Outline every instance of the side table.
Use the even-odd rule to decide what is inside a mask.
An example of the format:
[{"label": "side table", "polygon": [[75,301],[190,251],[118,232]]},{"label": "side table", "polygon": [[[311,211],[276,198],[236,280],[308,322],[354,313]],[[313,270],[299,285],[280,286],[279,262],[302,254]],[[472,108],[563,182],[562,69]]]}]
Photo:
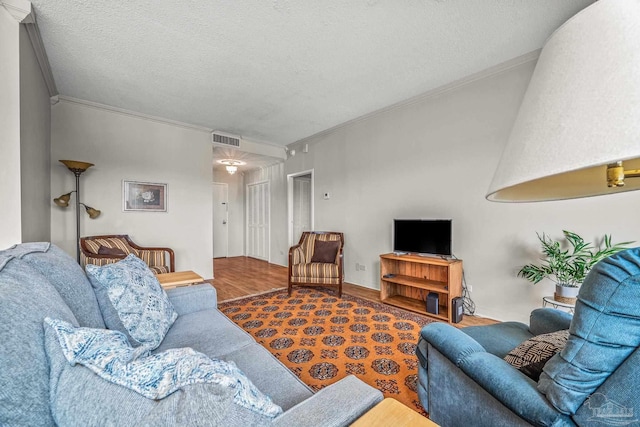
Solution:
[{"label": "side table", "polygon": [[350,427],[437,427],[437,424],[394,399],[390,398],[386,398],[379,403],[353,423]]},{"label": "side table", "polygon": [[550,305],[554,308],[563,308],[568,309],[570,313],[574,313],[575,304],[570,304],[561,302],[554,300],[554,296],[547,296],[543,297],[543,307]]},{"label": "side table", "polygon": [[177,287],[185,286],[189,286],[193,284],[198,283],[204,282],[204,280],[201,276],[196,273],[192,271],[182,271],[178,272],[159,274],[156,277],[164,289],[169,289]]}]

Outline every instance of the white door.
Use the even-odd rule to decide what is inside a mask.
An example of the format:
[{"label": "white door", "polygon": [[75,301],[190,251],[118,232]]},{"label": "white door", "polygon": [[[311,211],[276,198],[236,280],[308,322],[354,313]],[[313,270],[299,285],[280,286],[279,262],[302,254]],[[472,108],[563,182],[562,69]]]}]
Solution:
[{"label": "white door", "polygon": [[247,256],[267,261],[269,261],[269,247],[270,233],[269,224],[270,210],[269,201],[270,197],[269,182],[254,183],[247,186]]},{"label": "white door", "polygon": [[228,184],[224,183],[213,183],[213,254],[214,258],[228,257]]},{"label": "white door", "polygon": [[293,177],[293,198],[292,202],[293,206],[293,244],[297,243],[299,240],[303,231],[312,231],[311,216],[311,174],[304,175]]},{"label": "white door", "polygon": [[314,229],[314,185],[313,170],[309,170],[287,175],[288,224],[289,246],[297,244],[303,231],[309,231]]}]

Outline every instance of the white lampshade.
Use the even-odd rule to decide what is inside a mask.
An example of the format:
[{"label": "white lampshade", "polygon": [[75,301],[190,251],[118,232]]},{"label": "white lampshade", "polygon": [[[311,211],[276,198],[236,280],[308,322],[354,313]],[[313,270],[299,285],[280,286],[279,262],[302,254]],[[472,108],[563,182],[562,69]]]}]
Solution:
[{"label": "white lampshade", "polygon": [[543,48],[508,141],[488,192],[487,199],[494,201],[522,202],[566,199],[606,194],[640,189],[640,178],[626,178],[624,187],[608,188],[606,177],[606,165],[622,160],[625,170],[640,169],[640,2],[636,0],[600,0],[578,13],[552,34]]}]

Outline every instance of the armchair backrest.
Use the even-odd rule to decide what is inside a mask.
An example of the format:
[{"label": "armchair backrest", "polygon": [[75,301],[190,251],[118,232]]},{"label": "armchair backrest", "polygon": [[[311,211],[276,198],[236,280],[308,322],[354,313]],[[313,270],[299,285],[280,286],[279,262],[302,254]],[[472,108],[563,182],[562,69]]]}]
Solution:
[{"label": "armchair backrest", "polygon": [[340,232],[307,231],[302,233],[299,243],[304,258],[304,263],[310,263],[313,257],[316,240],[325,241],[340,241],[340,246],[336,256],[336,264],[339,262],[339,258],[342,252],[344,244],[344,234]]},{"label": "armchair backrest", "polygon": [[128,235],[105,235],[103,236],[89,236],[81,238],[81,248],[90,254],[96,255],[99,254],[100,247],[104,247],[114,249],[120,249],[127,255],[132,253],[137,256],[139,256],[139,252],[128,243],[129,239]]},{"label": "armchair backrest", "polygon": [[[573,319],[570,328],[570,336],[565,348],[546,364],[537,387],[557,409],[564,413],[573,414],[619,369],[630,369],[627,361],[632,353],[637,354],[640,342],[640,248],[632,248],[614,255],[601,261],[591,270],[580,289]],[[635,387],[619,384],[622,393],[633,394],[634,403],[640,403],[640,398],[636,397]],[[636,378],[640,377],[638,364],[631,373]],[[614,404],[623,405],[622,401]],[[624,397],[618,394],[619,400]]]},{"label": "armchair backrest", "polygon": [[[99,236],[88,236],[80,238],[81,258],[81,262],[83,266],[88,263],[102,265],[116,262],[130,254],[134,254],[141,259],[154,270],[155,274],[175,271],[175,256],[172,248],[158,247],[143,247],[133,242],[128,235],[101,235]],[[124,256],[120,256],[109,254],[101,254],[101,248],[118,249],[124,252]],[[169,254],[169,266],[166,262],[166,255]]]}]

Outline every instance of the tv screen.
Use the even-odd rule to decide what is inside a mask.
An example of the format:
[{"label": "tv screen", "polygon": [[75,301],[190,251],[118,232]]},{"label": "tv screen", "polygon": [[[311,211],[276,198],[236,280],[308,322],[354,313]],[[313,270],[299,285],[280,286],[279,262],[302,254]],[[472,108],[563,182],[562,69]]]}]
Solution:
[{"label": "tv screen", "polygon": [[452,221],[448,219],[426,220],[394,219],[393,240],[393,248],[394,252],[403,252],[423,254],[430,254],[448,256],[452,255],[451,245],[452,235]]}]

